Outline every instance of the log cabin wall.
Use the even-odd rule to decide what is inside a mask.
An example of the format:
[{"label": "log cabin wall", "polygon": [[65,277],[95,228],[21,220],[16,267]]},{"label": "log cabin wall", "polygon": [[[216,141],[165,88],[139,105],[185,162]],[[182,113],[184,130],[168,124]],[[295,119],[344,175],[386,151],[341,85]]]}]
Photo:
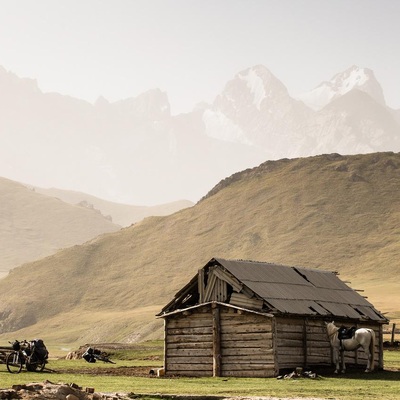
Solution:
[{"label": "log cabin wall", "polygon": [[[297,367],[324,366],[332,364],[332,351],[329,339],[327,335],[325,323],[323,320],[315,319],[288,318],[276,317],[276,343],[277,363],[279,369],[288,369]],[[375,368],[383,368],[382,325],[354,323],[353,326],[373,329],[375,333]],[[346,365],[355,365],[363,367],[367,364],[367,358],[362,348],[357,350],[345,352],[345,359]],[[338,321],[334,323],[338,326],[344,325],[350,327],[352,325],[350,321]]]},{"label": "log cabin wall", "polygon": [[211,307],[209,304],[193,310],[172,315],[165,319],[165,337],[164,366],[166,375],[199,376],[205,377],[213,375],[213,335]]},{"label": "log cabin wall", "polygon": [[273,342],[273,318],[232,308],[222,307],[220,313],[221,335],[221,376],[246,377],[271,377],[277,375]]},{"label": "log cabin wall", "polygon": [[276,376],[278,372],[275,361],[275,353],[273,343],[274,320],[269,316],[265,316],[233,307],[228,307],[215,303],[209,303],[197,308],[171,315],[165,318],[165,337],[164,366],[166,375],[197,376],[266,377]]}]

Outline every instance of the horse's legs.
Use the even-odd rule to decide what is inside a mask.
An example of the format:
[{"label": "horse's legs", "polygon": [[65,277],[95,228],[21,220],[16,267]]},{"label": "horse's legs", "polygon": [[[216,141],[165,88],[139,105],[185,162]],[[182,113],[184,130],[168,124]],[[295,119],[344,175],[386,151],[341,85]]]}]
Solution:
[{"label": "horse's legs", "polygon": [[370,372],[371,370],[371,364],[372,354],[370,352],[368,347],[364,348],[364,350],[367,356],[367,366],[365,372]]},{"label": "horse's legs", "polygon": [[337,374],[339,372],[340,366],[340,360],[339,351],[338,349],[334,349],[333,354],[333,360],[335,365],[335,369],[334,373]]},{"label": "horse's legs", "polygon": [[340,353],[341,358],[342,370],[341,372],[344,373],[346,372],[346,369],[344,357],[344,350],[341,350]]}]

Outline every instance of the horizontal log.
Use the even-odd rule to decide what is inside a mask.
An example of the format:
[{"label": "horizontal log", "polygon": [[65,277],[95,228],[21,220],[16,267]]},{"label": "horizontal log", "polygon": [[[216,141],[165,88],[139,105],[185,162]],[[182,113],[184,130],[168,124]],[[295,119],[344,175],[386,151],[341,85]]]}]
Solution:
[{"label": "horizontal log", "polygon": [[247,371],[224,371],[222,374],[223,377],[239,377],[260,378],[264,378],[273,377],[277,375],[277,371],[270,369],[267,370],[259,371],[245,370]]},{"label": "horizontal log", "polygon": [[307,364],[310,365],[326,365],[326,364],[330,365],[331,363],[331,358],[329,357],[325,357],[309,356],[311,357],[307,357]]},{"label": "horizontal log", "polygon": [[272,327],[267,325],[260,325],[256,324],[252,325],[229,325],[221,324],[221,332],[226,333],[234,333],[232,332],[244,333],[248,332],[250,333],[254,332],[255,333],[268,333],[266,332],[271,333],[272,331]]},{"label": "horizontal log", "polygon": [[272,344],[270,340],[250,340],[241,342],[233,340],[231,341],[225,341],[225,340],[221,342],[221,348],[271,348]]},{"label": "horizontal log", "polygon": [[285,347],[277,349],[277,353],[280,355],[285,355],[302,356],[304,353],[303,348],[296,348]]},{"label": "horizontal log", "polygon": [[209,364],[209,362],[212,366],[213,361],[212,356],[210,357],[181,357],[177,356],[171,357],[170,355],[167,359],[167,366],[170,367],[171,365],[180,364],[192,364],[198,366],[196,365]]},{"label": "horizontal log", "polygon": [[277,340],[284,339],[296,339],[303,340],[303,333],[301,332],[280,332],[282,333],[277,333],[276,338],[277,336]]},{"label": "horizontal log", "polygon": [[229,371],[239,371],[250,370],[257,371],[263,370],[261,371],[274,370],[275,368],[275,364],[273,363],[271,364],[230,364],[228,365],[222,364],[222,372]]},{"label": "horizontal log", "polygon": [[222,364],[246,364],[250,363],[251,364],[269,364],[274,363],[274,356],[275,355],[271,354],[269,355],[261,356],[252,355],[232,356],[228,356],[222,355]]},{"label": "horizontal log", "polygon": [[228,356],[233,356],[235,357],[247,355],[253,357],[259,355],[259,357],[269,356],[269,355],[274,353],[274,349],[272,348],[244,348],[238,347],[236,348],[222,348],[221,353],[223,357]]},{"label": "horizontal log", "polygon": [[330,349],[331,347],[329,343],[325,341],[307,341],[307,348],[328,348]]},{"label": "horizontal log", "polygon": [[307,334],[307,341],[317,340],[318,341],[323,341],[327,343],[329,343],[329,341],[328,336],[324,333],[310,333],[312,334]]},{"label": "horizontal log", "polygon": [[197,370],[199,369],[193,370],[188,370],[181,366],[182,368],[180,369],[166,370],[165,375],[167,376],[171,376],[175,375],[178,376],[199,377],[212,377],[213,373],[212,368],[207,370]]},{"label": "horizontal log", "polygon": [[192,342],[212,342],[212,335],[168,335],[166,338],[166,343],[180,343],[185,342],[187,343]]},{"label": "horizontal log", "polygon": [[177,356],[184,357],[212,357],[213,353],[211,347],[207,348],[191,349],[167,349],[167,354],[168,358]]},{"label": "horizontal log", "polygon": [[191,342],[185,343],[187,342],[177,343],[168,343],[166,344],[166,348],[167,350],[172,349],[185,349],[212,348],[212,343],[213,342],[210,341],[206,342]]},{"label": "horizontal log", "polygon": [[203,335],[212,334],[212,326],[208,326],[210,327],[201,327],[183,328],[179,328],[167,329],[167,335]]},{"label": "horizontal log", "polygon": [[211,317],[211,307],[209,304],[208,306],[204,306],[199,308],[193,309],[185,310],[180,313],[172,315],[166,318],[169,321],[179,320],[190,319],[210,319]]},{"label": "horizontal log", "polygon": [[307,349],[307,360],[308,358],[308,357],[317,356],[323,356],[321,357],[329,356],[329,357],[331,356],[331,352],[330,349]]},{"label": "horizontal log", "polygon": [[303,333],[303,325],[296,325],[282,324],[278,324],[277,322],[276,326],[276,330],[278,333],[285,332],[298,332]]},{"label": "horizontal log", "polygon": [[188,318],[184,319],[171,321],[166,324],[166,329],[181,328],[188,328],[203,327],[212,326],[212,320],[209,318],[205,319],[205,318],[200,319],[198,318]]},{"label": "horizontal log", "polygon": [[278,364],[280,369],[287,368],[289,368],[303,365],[304,361],[303,357],[279,357],[278,360]]},{"label": "horizontal log", "polygon": [[222,331],[221,336],[222,341],[248,341],[253,340],[257,341],[258,340],[262,341],[267,340],[271,340],[272,342],[272,333],[252,333],[248,332],[242,333],[227,333],[223,332]]},{"label": "horizontal log", "polygon": [[302,348],[303,346],[303,340],[301,339],[279,339],[277,342],[278,347],[298,347]]},{"label": "horizontal log", "polygon": [[221,325],[228,324],[269,324],[269,326],[272,322],[270,317],[265,317],[261,315],[248,313],[238,314],[240,313],[222,313],[221,316]]}]

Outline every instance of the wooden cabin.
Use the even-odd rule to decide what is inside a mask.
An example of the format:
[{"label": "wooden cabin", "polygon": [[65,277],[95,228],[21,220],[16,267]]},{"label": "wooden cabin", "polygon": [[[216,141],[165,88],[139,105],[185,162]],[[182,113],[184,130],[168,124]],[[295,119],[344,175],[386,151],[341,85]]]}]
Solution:
[{"label": "wooden cabin", "polygon": [[[174,299],[164,307],[158,316],[164,318],[165,334],[164,369],[165,375],[200,376],[271,377],[276,376],[283,370],[299,367],[308,368],[332,365],[332,352],[326,330],[325,322],[334,320],[336,325],[364,327],[373,328],[376,334],[375,368],[383,368],[383,351],[382,326],[389,321],[362,296],[339,279],[336,273],[328,271],[285,266],[260,262],[213,258],[201,269],[195,277],[175,295]],[[362,350],[346,353],[346,364],[365,367],[367,360]]]}]

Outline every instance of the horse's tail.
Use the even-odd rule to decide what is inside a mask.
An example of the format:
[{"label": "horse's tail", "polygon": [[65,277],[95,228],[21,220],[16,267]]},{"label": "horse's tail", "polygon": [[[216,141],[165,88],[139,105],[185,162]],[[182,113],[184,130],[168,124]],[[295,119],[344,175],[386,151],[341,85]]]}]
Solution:
[{"label": "horse's tail", "polygon": [[369,349],[371,356],[370,370],[372,371],[374,370],[375,360],[375,333],[373,329],[370,329],[371,337],[370,346],[369,344]]}]

